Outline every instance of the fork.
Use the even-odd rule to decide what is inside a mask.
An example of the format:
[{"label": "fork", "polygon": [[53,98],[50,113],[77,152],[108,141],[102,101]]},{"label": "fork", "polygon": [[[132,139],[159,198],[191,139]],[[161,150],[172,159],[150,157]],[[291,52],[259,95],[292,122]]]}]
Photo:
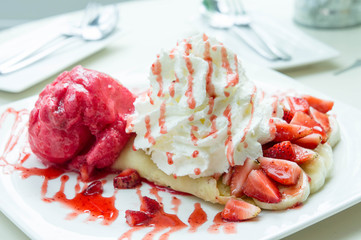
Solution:
[{"label": "fork", "polygon": [[[68,39],[80,33],[81,29],[85,29],[86,27],[91,25],[98,19],[101,5],[95,2],[91,2],[87,4],[84,13],[79,25],[71,27],[58,35],[45,41],[41,41],[20,53],[20,54],[14,56],[4,62],[0,65],[0,75],[8,73],[15,71],[32,63],[36,60],[40,59],[48,55],[53,52],[59,48],[68,44],[73,39]],[[37,56],[30,57],[35,54]]]},{"label": "fork", "polygon": [[241,0],[228,0],[224,1],[219,1],[226,4],[222,7],[221,3],[219,10],[221,13],[231,15],[233,19],[233,24],[238,27],[247,28],[252,31],[259,41],[264,47],[266,49],[277,57],[278,60],[288,61],[291,60],[291,56],[275,45],[271,41],[269,36],[260,28],[257,25],[253,24],[251,18],[246,11]]}]

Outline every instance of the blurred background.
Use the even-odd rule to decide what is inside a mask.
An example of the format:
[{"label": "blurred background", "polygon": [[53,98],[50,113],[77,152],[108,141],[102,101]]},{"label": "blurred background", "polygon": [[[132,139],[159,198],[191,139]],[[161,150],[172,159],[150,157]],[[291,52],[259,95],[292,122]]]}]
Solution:
[{"label": "blurred background", "polygon": [[[72,11],[83,9],[90,0],[63,0],[59,1],[43,0],[0,0],[0,30],[20,24],[33,20],[39,19],[50,16]],[[102,4],[107,4],[121,2],[126,0],[102,0],[98,2]]]}]

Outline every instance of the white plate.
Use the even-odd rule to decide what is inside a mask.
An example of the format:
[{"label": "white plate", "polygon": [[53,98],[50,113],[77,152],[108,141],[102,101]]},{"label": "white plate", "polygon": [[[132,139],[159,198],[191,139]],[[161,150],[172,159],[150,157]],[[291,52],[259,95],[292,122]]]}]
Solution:
[{"label": "white plate", "polygon": [[[299,208],[282,211],[262,211],[256,220],[236,223],[237,234],[225,234],[221,228],[218,234],[210,234],[207,230],[213,223],[213,218],[222,208],[221,206],[210,204],[193,197],[176,195],[182,202],[179,207],[178,216],[185,224],[196,202],[200,202],[202,207],[208,215],[208,221],[198,229],[197,233],[189,233],[187,228],[171,234],[169,239],[240,239],[240,237],[250,239],[279,239],[297,231],[347,208],[361,201],[361,153],[357,150],[361,144],[359,136],[361,135],[361,127],[355,120],[361,118],[361,112],[336,100],[334,110],[337,115],[341,131],[341,140],[334,150],[334,166],[332,176],[320,191],[310,196],[308,200]],[[57,203],[46,203],[41,200],[41,192],[42,178],[34,176],[27,179],[22,179],[17,172],[6,174],[6,169],[0,168],[0,209],[8,217],[32,239],[117,239],[131,228],[125,223],[124,214],[126,209],[139,210],[140,204],[135,190],[122,190],[117,193],[116,207],[120,210],[118,219],[109,226],[101,225],[101,220],[86,222],[87,214],[83,214],[72,220],[65,219],[72,210]],[[301,92],[307,92],[316,96],[325,97],[321,94],[298,83],[280,73],[252,66],[247,66],[247,73],[250,78],[284,88],[293,88]],[[0,108],[0,113],[4,112],[6,108],[11,107],[18,110],[25,108],[30,109],[34,103],[35,97],[17,102],[5,107]],[[1,155],[11,127],[11,119],[3,124],[0,129],[0,151]],[[163,199],[165,211],[173,214],[172,194],[165,192],[158,192]],[[59,189],[60,183],[59,179],[50,180],[47,196],[51,196]],[[75,174],[69,174],[72,183],[64,190],[70,199],[74,196]],[[139,239],[152,230],[150,227],[133,233],[132,239]],[[106,185],[104,195],[109,196],[114,193],[110,181]],[[155,198],[149,191],[149,186],[145,184],[141,188],[142,194]],[[19,149],[15,148],[8,156],[9,160],[18,158]],[[40,165],[33,155],[26,163]],[[155,235],[155,239],[168,230],[163,230]],[[353,187],[346,187],[352,182]]]},{"label": "white plate", "polygon": [[[254,23],[268,35],[275,45],[282,49],[293,58],[289,61],[269,61],[260,56],[253,50],[235,34],[230,31],[224,30],[219,30],[209,27],[205,21],[201,19],[197,20],[198,26],[198,30],[212,35],[229,47],[241,57],[238,59],[245,59],[258,65],[273,69],[280,70],[311,64],[331,59],[338,56],[339,52],[333,48],[307,35],[298,28],[294,23],[289,21],[289,19],[279,19],[278,16],[267,16],[266,14],[256,13],[251,14]],[[256,43],[259,40],[251,34],[254,34],[246,28],[239,28],[243,33],[251,36]]]},{"label": "white plate", "polygon": [[[0,75],[0,90],[10,92],[17,93],[23,91],[40,82],[58,73],[69,66],[99,51],[105,47],[113,40],[121,35],[119,30],[118,30],[106,38],[98,41],[89,41],[85,42],[80,39],[75,39],[67,45],[33,64],[20,70],[8,74]],[[49,19],[46,24],[34,29],[33,26],[37,22],[22,25],[1,32],[1,35],[5,35],[12,32],[21,32],[23,35],[5,42],[0,45],[0,64],[28,48],[35,45],[40,41],[44,41],[58,36],[60,27],[61,28],[70,22],[78,22],[71,17],[63,15],[54,19]],[[26,29],[25,33],[21,30],[25,28]]]}]

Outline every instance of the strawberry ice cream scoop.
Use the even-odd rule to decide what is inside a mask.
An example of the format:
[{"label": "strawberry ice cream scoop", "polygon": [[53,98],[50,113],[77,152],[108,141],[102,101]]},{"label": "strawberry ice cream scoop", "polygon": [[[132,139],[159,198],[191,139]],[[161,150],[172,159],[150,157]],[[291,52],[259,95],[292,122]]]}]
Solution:
[{"label": "strawberry ice cream scoop", "polygon": [[133,103],[135,99],[131,92],[108,75],[78,66],[68,72],[64,72],[41,92],[34,108],[31,113],[29,123],[29,140],[32,151],[45,163],[61,165],[80,172],[83,179],[87,179],[95,168],[104,168],[109,166],[113,163],[131,136],[125,132],[126,122],[125,117],[134,111]]}]

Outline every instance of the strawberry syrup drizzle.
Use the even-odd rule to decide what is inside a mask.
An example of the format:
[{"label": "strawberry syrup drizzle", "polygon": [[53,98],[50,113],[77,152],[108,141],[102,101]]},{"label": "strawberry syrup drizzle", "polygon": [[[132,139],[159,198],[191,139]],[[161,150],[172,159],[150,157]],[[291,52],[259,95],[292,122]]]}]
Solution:
[{"label": "strawberry syrup drizzle", "polygon": [[208,228],[208,232],[211,233],[215,234],[219,233],[221,227],[223,227],[223,232],[227,234],[236,234],[237,232],[236,224],[232,222],[227,222],[223,220],[221,216],[221,212],[220,212],[216,214],[213,220],[213,224]]},{"label": "strawberry syrup drizzle", "polygon": [[194,120],[194,114],[193,114],[188,118],[188,122],[189,120],[190,122]]},{"label": "strawberry syrup drizzle", "polygon": [[[223,45],[221,49],[222,63],[222,67],[226,69],[227,73],[227,83],[226,88],[231,87],[229,86],[234,86],[239,82],[238,67],[238,62],[237,55],[234,55],[235,67],[236,69],[235,74],[233,71],[228,60],[228,57],[227,50]],[[227,91],[227,93],[225,92],[226,97],[229,93]]]},{"label": "strawberry syrup drizzle", "polygon": [[[167,240],[169,237],[171,233],[175,232],[187,227],[187,225],[180,220],[177,215],[164,212],[163,205],[160,201],[161,207],[161,208],[150,220],[147,225],[140,227],[136,227],[138,228],[153,227],[153,229],[144,236],[143,240],[153,240],[155,234],[166,229],[170,228],[167,232],[163,233],[159,238],[161,240]],[[137,189],[137,194],[140,200],[141,201],[143,197],[139,187]],[[123,236],[125,235],[129,235],[129,231],[128,231],[119,238],[124,240]],[[130,234],[134,232],[133,230]]]},{"label": "strawberry syrup drizzle", "polygon": [[188,87],[184,95],[188,97],[187,102],[190,109],[194,109],[196,104],[195,101],[193,94],[193,83],[194,77],[193,79],[194,70],[192,64],[192,63],[189,58],[189,56],[184,56],[184,58],[186,62],[186,66],[188,70],[189,73],[188,78]]},{"label": "strawberry syrup drizzle", "polygon": [[212,60],[210,53],[210,43],[208,40],[208,39],[207,35],[203,34],[203,41],[205,42],[204,59],[205,60],[208,62],[208,69],[206,77],[206,91],[211,98],[214,98],[215,96],[215,88],[212,82],[213,65]]},{"label": "strawberry syrup drizzle", "polygon": [[175,154],[168,152],[166,152],[167,160],[168,164],[171,165],[174,163],[173,160],[173,155]]},{"label": "strawberry syrup drizzle", "polygon": [[152,88],[151,88],[147,91],[146,95],[148,96],[150,103],[150,104],[154,105],[154,101],[151,96],[152,94]]},{"label": "strawberry syrup drizzle", "polygon": [[[119,210],[115,208],[115,191],[113,197],[104,197],[100,194],[92,195],[84,195],[81,191],[80,183],[81,181],[80,176],[77,177],[77,182],[74,187],[75,197],[69,200],[64,193],[65,185],[69,179],[69,175],[63,175],[66,171],[66,170],[50,166],[46,168],[28,168],[18,165],[14,167],[15,169],[22,172],[21,176],[25,179],[31,176],[39,176],[44,178],[41,188],[42,201],[49,203],[54,202],[59,202],[73,210],[74,211],[65,218],[69,220],[76,218],[77,216],[86,212],[90,214],[87,221],[95,221],[100,218],[103,219],[102,224],[105,225],[109,225],[116,220],[119,214]],[[49,180],[53,180],[59,178],[60,176],[61,185],[60,190],[52,197],[46,197],[48,189],[48,184]],[[83,192],[88,185],[85,181],[82,190]],[[102,180],[102,184],[106,184],[106,180]]]},{"label": "strawberry syrup drizzle", "polygon": [[192,143],[193,141],[194,146],[195,146],[199,145],[197,143],[198,139],[195,135],[195,134],[193,133],[198,131],[198,127],[194,125],[192,125],[191,128],[191,134],[190,132]]},{"label": "strawberry syrup drizzle", "polygon": [[304,175],[302,174],[301,174],[297,184],[280,189],[280,194],[281,192],[282,196],[283,199],[287,197],[288,196],[296,196],[300,191],[302,187],[303,179]]},{"label": "strawberry syrup drizzle", "polygon": [[209,134],[206,136],[211,136],[212,134],[213,138],[215,138],[217,137],[217,134],[216,134],[218,130],[217,129],[216,122],[217,116],[213,114],[210,118],[211,124],[211,130]]},{"label": "strawberry syrup drizzle", "polygon": [[[82,176],[78,175],[77,180],[77,182],[74,188],[75,192],[78,193],[81,191],[80,183],[81,181],[81,177]],[[82,189],[85,190],[85,189],[86,188]]]},{"label": "strawberry syrup drizzle", "polygon": [[172,200],[171,203],[173,204],[173,208],[171,208],[175,213],[176,215],[178,212],[179,207],[181,204],[181,200],[178,198],[174,196],[172,196]]},{"label": "strawberry syrup drizzle", "polygon": [[147,132],[146,132],[144,137],[147,138],[150,144],[155,145],[155,143],[156,143],[154,138],[151,136],[151,132],[150,117],[148,114],[145,118],[145,124]]},{"label": "strawberry syrup drizzle", "polygon": [[[19,139],[26,130],[27,123],[23,123],[24,126],[20,127],[23,118],[19,117],[28,115],[28,111],[15,111],[8,109],[7,113],[0,116],[0,130],[6,116],[11,113],[16,115],[16,120],[11,130],[11,135],[8,140],[3,153],[0,157],[6,165],[11,165],[14,170],[21,172],[22,178],[26,179],[32,176],[38,176],[43,177],[43,182],[41,188],[41,192],[42,200],[49,203],[54,202],[60,202],[74,211],[68,215],[66,219],[70,220],[85,212],[89,214],[87,221],[95,221],[102,218],[102,225],[109,225],[113,223],[119,215],[119,210],[115,208],[115,196],[117,191],[110,197],[104,197],[100,194],[90,195],[86,195],[82,192],[87,188],[88,183],[84,182],[81,188],[81,178],[77,175],[77,181],[74,187],[75,195],[72,199],[67,198],[64,191],[65,187],[69,180],[69,176],[64,174],[66,170],[50,166],[46,168],[26,168],[23,165],[32,153],[24,151],[30,148],[27,146],[23,147],[15,164],[8,163],[6,159],[7,154],[12,151],[17,144]],[[176,232],[188,226],[175,215],[166,213],[162,210],[160,214],[151,221],[151,226],[155,228],[142,239],[148,240],[152,240],[155,234],[166,229],[171,228],[161,235],[159,239],[167,240],[172,232]],[[205,212],[201,210],[200,205],[195,205],[195,209],[188,220],[191,225],[191,232],[199,226],[203,224]],[[190,194],[177,191],[164,187],[159,186],[147,181],[143,181],[152,186],[151,193],[157,197],[158,201],[162,200],[159,196],[158,191],[166,191],[175,194],[189,196]],[[59,191],[51,197],[46,196],[48,189],[48,181],[60,178],[61,184]],[[124,233],[119,239],[130,239],[133,233],[145,227],[135,227]],[[173,196],[172,203],[174,206],[173,211],[177,213],[181,201],[177,198]],[[227,227],[225,232],[232,233],[231,228]],[[137,191],[138,196],[141,197],[141,192],[138,186]],[[214,222],[219,225],[220,221],[215,218]],[[102,184],[107,182],[103,179]]]},{"label": "strawberry syrup drizzle", "polygon": [[[0,129],[1,131],[2,124],[10,113],[16,116],[12,126],[9,138],[2,153],[1,158],[6,165],[3,166],[11,166],[14,171],[18,171],[23,179],[26,179],[33,176],[43,177],[43,182],[41,188],[41,196],[43,201],[48,203],[56,201],[61,203],[71,208],[74,211],[66,219],[70,219],[74,218],[80,214],[87,212],[90,214],[88,221],[94,221],[100,218],[103,219],[102,224],[107,225],[111,224],[118,216],[118,210],[114,207],[115,196],[108,198],[104,197],[100,194],[96,195],[86,196],[80,192],[80,178],[78,175],[77,183],[74,188],[76,194],[73,199],[66,198],[64,191],[65,185],[69,179],[69,176],[64,174],[66,170],[52,166],[44,167],[46,168],[30,167],[24,167],[23,165],[32,153],[24,151],[27,149],[29,152],[28,142],[24,142],[24,146],[19,146],[19,142],[20,137],[27,136],[26,131],[28,124],[28,120],[24,118],[29,116],[29,112],[26,110],[15,111],[13,108],[9,108],[0,116]],[[58,179],[60,176],[61,185],[60,190],[52,197],[46,197],[48,190],[48,184],[50,180]],[[14,150],[16,145],[18,145],[19,156],[15,163],[10,163],[6,160],[7,154]],[[88,186],[85,182],[84,187]]]},{"label": "strawberry syrup drizzle", "polygon": [[95,221],[100,218],[103,219],[102,222],[103,225],[109,225],[113,223],[117,218],[119,214],[119,210],[115,208],[115,196],[116,190],[112,197],[105,197],[100,194],[86,195],[82,192],[76,194],[74,198],[68,199],[64,193],[65,185],[69,179],[69,175],[63,175],[60,177],[61,183],[60,189],[53,197],[44,199],[47,202],[52,202],[54,201],[59,202],[66,206],[70,207],[74,212],[68,215],[68,219],[72,219],[81,214],[85,212],[89,212],[89,216],[87,221]]},{"label": "strawberry syrup drizzle", "polygon": [[170,98],[171,96],[173,99],[175,92],[174,88],[175,86],[175,82],[174,81],[170,84],[169,89]]},{"label": "strawberry syrup drizzle", "polygon": [[2,126],[2,125],[10,114],[15,115],[15,119],[12,125],[11,129],[11,133],[9,138],[5,145],[3,152],[0,156],[0,166],[10,165],[9,164],[6,160],[8,154],[12,151],[17,144],[20,138],[25,132],[26,126],[27,128],[28,123],[22,125],[23,121],[29,116],[29,112],[25,109],[18,111],[12,108],[8,108],[0,117],[0,130]]},{"label": "strawberry syrup drizzle", "polygon": [[133,120],[134,122],[134,117],[130,115],[127,116],[126,127],[126,132],[133,132],[134,126]]},{"label": "strawberry syrup drizzle", "polygon": [[[254,114],[254,102],[255,94],[257,89],[255,85],[253,91],[250,101],[251,107],[251,115],[248,123],[245,129],[244,130],[244,134],[241,140],[241,143],[245,141],[246,136],[251,126]],[[248,148],[248,145],[244,146],[246,147],[247,146]]]},{"label": "strawberry syrup drizzle", "polygon": [[186,39],[184,40],[186,44],[185,45],[185,55],[188,56],[189,55],[191,50],[192,50],[192,46]]},{"label": "strawberry syrup drizzle", "polygon": [[191,214],[188,219],[188,223],[190,224],[190,228],[189,228],[188,232],[196,232],[198,228],[204,224],[207,220],[207,215],[203,209],[201,207],[200,203],[195,203],[194,206],[194,210]]},{"label": "strawberry syrup drizzle", "polygon": [[159,191],[160,191],[159,188],[155,187],[156,186],[151,186],[151,189],[148,191],[153,195],[154,195],[157,200],[157,203],[158,201],[160,205],[163,206],[163,202],[162,202],[163,200],[161,196],[160,198]]},{"label": "strawberry syrup drizzle", "polygon": [[165,125],[165,119],[166,105],[165,101],[163,101],[160,107],[160,115],[159,120],[160,132],[161,134],[165,134],[167,133],[167,129]]},{"label": "strawberry syrup drizzle", "polygon": [[174,53],[176,50],[176,48],[172,48],[174,49],[171,49],[169,55],[170,59],[174,59],[175,56]]},{"label": "strawberry syrup drizzle", "polygon": [[227,88],[231,86],[236,86],[234,85],[238,84],[239,80],[238,65],[238,59],[236,53],[234,56],[235,73],[232,73],[227,76],[228,83],[226,87]]},{"label": "strawberry syrup drizzle", "polygon": [[199,151],[197,150],[196,150],[192,153],[192,157],[195,158],[199,155]]},{"label": "strawberry syrup drizzle", "polygon": [[234,149],[232,139],[232,122],[231,118],[232,116],[231,111],[231,107],[232,106],[228,105],[225,110],[223,114],[227,119],[228,120],[227,129],[227,134],[228,136],[225,142],[226,148],[227,146],[227,151],[226,156],[230,166],[234,166],[234,155],[233,157]]},{"label": "strawberry syrup drizzle", "polygon": [[119,237],[118,240],[122,240],[124,239],[131,240],[132,238],[133,233],[137,231],[139,231],[145,228],[143,227],[135,227],[131,228]]},{"label": "strawberry syrup drizzle", "polygon": [[[174,194],[184,196],[191,196],[191,194],[183,192],[178,191],[170,188],[158,185],[145,179],[142,179],[142,183],[143,182],[149,185],[153,188],[153,187],[158,189],[159,191],[168,192],[172,194]],[[139,194],[138,195],[139,197]]]},{"label": "strawberry syrup drizzle", "polygon": [[172,81],[172,82],[169,87],[169,93],[172,98],[174,97],[175,91],[175,84],[178,83],[179,83],[179,79],[176,73],[175,72],[175,76],[176,80]]},{"label": "strawberry syrup drizzle", "polygon": [[277,96],[272,97],[274,98],[274,102],[272,104],[273,111],[272,112],[272,117],[276,117],[277,115],[277,109],[279,97]]},{"label": "strawberry syrup drizzle", "polygon": [[151,69],[152,73],[156,76],[156,80],[159,86],[159,90],[157,94],[158,98],[159,97],[163,96],[163,81],[161,73],[162,73],[162,67],[159,59],[159,55],[158,54],[156,62],[152,64]]},{"label": "strawberry syrup drizzle", "polygon": [[21,165],[17,165],[16,164],[15,169],[21,172],[21,176],[25,179],[31,176],[39,176],[44,178],[41,189],[41,194],[43,201],[47,201],[45,197],[46,194],[48,189],[48,181],[51,180],[58,178],[60,176],[65,173],[65,170],[64,170],[57,168],[51,166],[47,168],[26,168]]},{"label": "strawberry syrup drizzle", "polygon": [[214,106],[214,97],[209,97],[209,102],[208,103],[209,109],[207,113],[208,115],[212,114]]}]

